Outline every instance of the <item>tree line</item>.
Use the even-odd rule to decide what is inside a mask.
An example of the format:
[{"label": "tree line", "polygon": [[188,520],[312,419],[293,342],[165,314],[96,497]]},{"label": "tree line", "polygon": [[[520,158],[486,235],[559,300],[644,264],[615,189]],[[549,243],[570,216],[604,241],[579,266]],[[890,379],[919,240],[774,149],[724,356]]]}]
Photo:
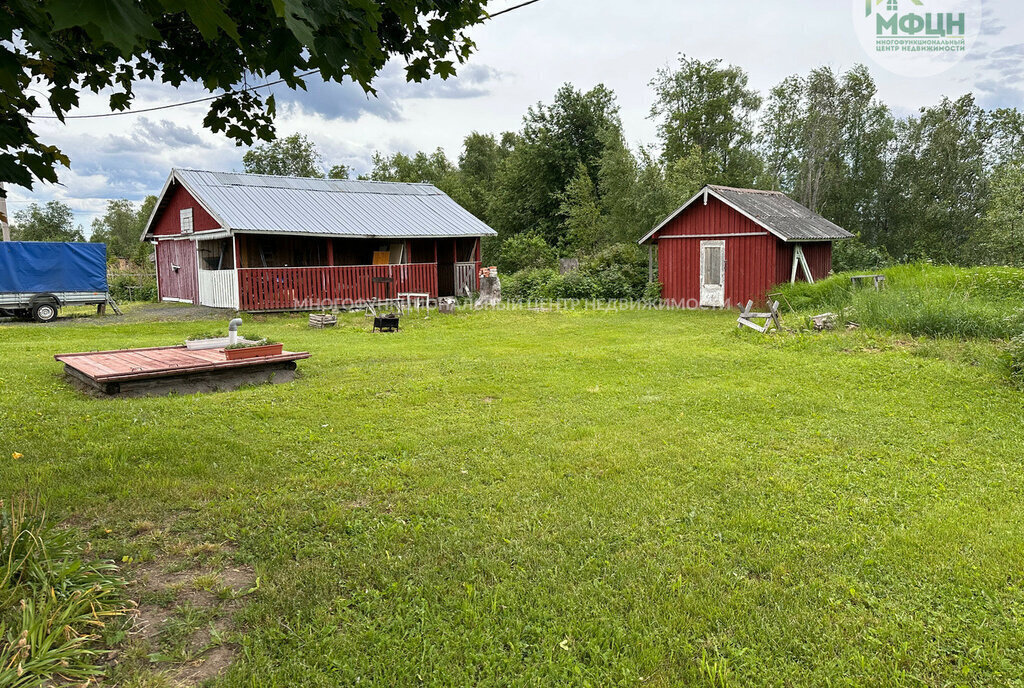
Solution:
[{"label": "tree line", "polygon": [[[558,258],[579,258],[585,264],[640,266],[642,258],[634,242],[706,183],[779,190],[858,235],[856,240],[836,245],[836,268],[866,268],[900,260],[954,263],[1024,264],[1024,116],[1015,108],[984,109],[971,94],[943,100],[902,118],[879,98],[874,79],[862,64],[840,74],[827,66],[789,77],[764,94],[750,87],[747,74],[735,65],[684,57],[657,72],[650,83],[655,99],[649,115],[657,124],[657,143],[632,147],[625,136],[615,93],[601,84],[585,91],[565,83],[550,100],[528,107],[517,132],[467,134],[457,159],[440,150],[375,155],[364,179],[432,183],[499,232],[485,247],[486,261],[499,263],[504,272],[554,267]],[[300,134],[251,148],[242,159],[245,172],[348,178],[351,170],[342,164],[326,168],[314,142]],[[137,238],[152,206],[137,207],[126,201],[111,201],[103,218],[94,222],[92,238],[109,241],[114,256],[139,257]],[[14,214],[23,238],[36,238],[43,223],[73,232],[69,216],[54,202]],[[642,280],[638,266],[628,279]]]},{"label": "tree line", "polygon": [[83,226],[74,222],[73,209],[67,204],[56,199],[43,204],[32,203],[27,208],[13,213],[11,228],[11,240],[18,241],[101,242],[107,244],[108,260],[113,261],[122,260],[139,265],[146,263],[152,247],[140,241],[142,231],[155,206],[157,198],[151,195],[138,204],[126,199],[108,200],[104,213],[92,221],[88,238]]},{"label": "tree line", "polygon": [[840,74],[827,66],[787,78],[763,95],[750,87],[743,69],[719,61],[684,57],[657,72],[650,84],[656,97],[649,116],[657,122],[658,143],[632,148],[626,141],[614,92],[600,85],[584,92],[566,83],[548,104],[540,103],[526,110],[521,130],[497,135],[474,132],[465,137],[459,159],[452,161],[441,151],[376,155],[368,179],[433,182],[500,233],[489,253],[508,271],[529,266],[522,259],[549,262],[552,255],[585,258],[616,244],[636,241],[706,183],[781,191],[859,236],[857,240],[837,245],[837,268],[869,267],[892,261],[930,261],[948,263],[1024,264],[1024,116],[1015,108],[984,109],[971,94],[949,98],[900,118],[880,99],[870,71],[860,64]]},{"label": "tree line", "polygon": [[[1024,116],[1015,108],[984,109],[969,92],[900,117],[880,98],[869,70],[861,64],[841,73],[826,66],[786,78],[764,94],[750,87],[747,74],[739,66],[685,57],[658,71],[650,83],[655,99],[649,115],[657,124],[657,143],[632,147],[626,139],[615,94],[601,84],[585,92],[567,83],[550,100],[527,108],[520,130],[498,134],[472,132],[465,137],[458,158],[452,159],[442,150],[374,155],[366,180],[432,182],[499,232],[487,248],[488,261],[497,261],[506,272],[552,265],[556,257],[586,258],[637,240],[706,183],[782,191],[857,235],[857,240],[836,245],[836,268],[871,267],[898,260],[955,263],[1024,264]],[[247,153],[246,171],[303,173],[309,162],[301,155],[291,168],[281,166],[279,152],[304,140],[316,159],[315,146],[298,134]]]}]

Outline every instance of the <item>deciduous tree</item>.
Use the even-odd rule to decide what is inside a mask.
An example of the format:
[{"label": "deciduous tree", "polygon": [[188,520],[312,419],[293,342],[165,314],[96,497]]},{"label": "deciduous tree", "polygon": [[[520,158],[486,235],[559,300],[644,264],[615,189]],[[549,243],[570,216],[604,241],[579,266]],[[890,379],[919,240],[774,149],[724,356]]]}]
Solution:
[{"label": "deciduous tree", "polygon": [[148,196],[142,203],[137,205],[126,199],[108,201],[106,209],[102,216],[93,220],[89,241],[107,243],[108,258],[121,258],[141,263],[150,252],[152,247],[139,241],[142,231],[152,212],[157,200],[155,196]]},{"label": "deciduous tree", "polygon": [[456,167],[447,156],[443,149],[438,148],[430,153],[419,151],[411,156],[398,152],[391,155],[385,155],[378,152],[373,154],[373,168],[367,178],[374,181],[407,182],[417,183],[422,182],[433,184],[443,189],[448,178],[456,171]]},{"label": "deciduous tree", "polygon": [[742,69],[733,65],[723,65],[721,60],[703,61],[681,55],[677,66],[660,68],[650,84],[656,93],[650,116],[658,121],[658,130],[663,146],[663,158],[667,165],[697,149],[701,151],[714,175],[707,182],[749,187],[758,174],[759,160],[753,149],[753,116],[761,106],[761,98],[757,91],[748,87],[748,76]]},{"label": "deciduous tree", "polygon": [[85,240],[81,225],[74,225],[73,211],[70,206],[57,200],[52,200],[41,206],[33,202],[28,208],[14,213],[14,222],[11,227],[12,240],[19,241],[81,242]]},{"label": "deciduous tree", "polygon": [[327,176],[330,179],[346,180],[350,178],[352,170],[349,166],[342,164],[335,164],[329,170]]},{"label": "deciduous tree", "polygon": [[273,175],[323,178],[322,157],[313,141],[303,134],[294,134],[283,138],[255,146],[243,155],[243,168],[247,173]]},{"label": "deciduous tree", "polygon": [[571,179],[567,187],[559,196],[561,203],[558,211],[564,219],[565,234],[562,238],[563,244],[585,255],[593,252],[604,243],[608,223],[599,210],[595,186],[588,173],[586,166],[581,162],[578,166],[576,175]]},{"label": "deciduous tree", "polygon": [[81,90],[107,93],[110,111],[124,111],[133,104],[135,83],[153,79],[175,87],[191,83],[214,95],[203,125],[244,145],[273,138],[274,99],[255,90],[238,88],[279,76],[290,89],[304,87],[302,73],[315,70],[327,81],[340,82],[347,77],[372,93],[374,77],[392,57],[404,62],[407,80],[420,81],[434,75],[445,78],[455,74],[455,65],[466,60],[474,47],[465,29],[485,19],[484,0],[348,0],[341,2],[314,2],[302,0],[10,0],[0,12],[0,146],[0,181],[31,187],[34,179],[57,182],[56,166],[71,162],[61,151],[38,137],[31,124],[42,108],[41,90],[48,109],[61,119],[78,106]]},{"label": "deciduous tree", "polygon": [[561,196],[583,164],[591,181],[597,177],[601,154],[604,148],[602,133],[608,130],[622,130],[615,95],[602,84],[584,93],[567,84],[558,90],[551,105],[540,103],[528,110],[521,133],[505,141],[512,147],[500,168],[489,213],[495,228],[504,236],[535,229],[539,231],[551,245],[557,245],[562,237]]},{"label": "deciduous tree", "polygon": [[974,237],[975,248],[972,257],[980,262],[1003,265],[1024,266],[1024,161],[1018,160],[1005,163],[996,168],[991,180],[991,196],[987,208]]},{"label": "deciduous tree", "polygon": [[970,93],[955,100],[945,98],[936,106],[921,109],[920,113],[897,123],[897,147],[890,182],[885,188],[886,229],[879,239],[897,258],[926,258],[950,262],[962,260],[968,240],[975,235],[977,222],[985,210],[988,198],[987,150],[991,142],[990,117],[976,102]]}]

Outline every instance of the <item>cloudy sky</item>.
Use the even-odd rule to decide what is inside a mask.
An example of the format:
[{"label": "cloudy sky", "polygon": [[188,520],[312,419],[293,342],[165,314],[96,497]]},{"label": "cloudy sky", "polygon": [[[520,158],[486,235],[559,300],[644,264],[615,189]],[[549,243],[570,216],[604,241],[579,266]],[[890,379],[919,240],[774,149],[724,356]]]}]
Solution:
[{"label": "cloudy sky", "polygon": [[[1024,4],[1010,0],[985,0],[980,34],[963,61],[937,77],[903,77],[871,61],[855,32],[855,7],[863,12],[863,0],[738,0],[727,2],[656,0],[542,0],[471,30],[478,49],[456,78],[416,85],[404,83],[400,65],[391,65],[378,79],[378,98],[367,98],[357,86],[313,83],[305,94],[276,86],[279,135],[304,132],[320,146],[327,166],[343,162],[365,173],[372,152],[431,150],[440,146],[456,158],[463,136],[471,131],[498,132],[517,129],[528,105],[550,100],[558,86],[567,81],[584,90],[602,82],[617,93],[627,136],[634,146],[655,143],[655,125],[648,117],[652,96],[648,83],[655,71],[683,53],[703,59],[719,58],[745,68],[754,87],[764,92],[788,75],[826,64],[841,71],[859,62],[869,65],[878,83],[881,97],[901,116],[941,98],[973,91],[984,106],[1024,106]],[[69,203],[85,228],[111,198],[139,199],[159,191],[171,166],[240,171],[243,149],[201,127],[205,107],[198,105],[145,114],[58,123],[39,119],[35,127],[45,141],[59,145],[72,159],[71,170],[62,170],[60,185],[40,185],[31,192],[17,187],[9,189],[10,212],[55,198]],[[195,90],[141,84],[134,108],[167,104],[202,96]],[[105,98],[84,96],[80,113],[104,112]],[[519,0],[493,0],[488,7],[493,13]],[[983,0],[937,0],[980,5]]]}]

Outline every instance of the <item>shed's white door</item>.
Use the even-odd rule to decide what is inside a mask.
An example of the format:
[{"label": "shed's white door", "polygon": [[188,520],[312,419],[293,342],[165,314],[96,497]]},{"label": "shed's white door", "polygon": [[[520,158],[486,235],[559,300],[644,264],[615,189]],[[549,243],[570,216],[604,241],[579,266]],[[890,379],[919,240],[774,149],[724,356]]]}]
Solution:
[{"label": "shed's white door", "polygon": [[700,307],[724,307],[725,259],[725,240],[707,240],[700,242]]}]

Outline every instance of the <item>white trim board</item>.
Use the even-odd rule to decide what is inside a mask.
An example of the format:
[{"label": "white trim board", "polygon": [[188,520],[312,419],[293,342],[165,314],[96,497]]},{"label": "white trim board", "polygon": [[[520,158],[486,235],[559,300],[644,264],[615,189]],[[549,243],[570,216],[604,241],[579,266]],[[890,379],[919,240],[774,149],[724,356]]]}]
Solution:
[{"label": "white trim board", "polygon": [[227,231],[218,229],[216,230],[207,230],[184,235],[180,234],[172,235],[153,235],[150,240],[155,241],[182,240],[203,241],[229,238],[233,235]]},{"label": "white trim board", "polygon": [[765,236],[769,236],[769,232],[742,232],[738,233],[703,234],[683,235],[662,235],[658,240],[667,239],[710,239],[730,237]]}]

